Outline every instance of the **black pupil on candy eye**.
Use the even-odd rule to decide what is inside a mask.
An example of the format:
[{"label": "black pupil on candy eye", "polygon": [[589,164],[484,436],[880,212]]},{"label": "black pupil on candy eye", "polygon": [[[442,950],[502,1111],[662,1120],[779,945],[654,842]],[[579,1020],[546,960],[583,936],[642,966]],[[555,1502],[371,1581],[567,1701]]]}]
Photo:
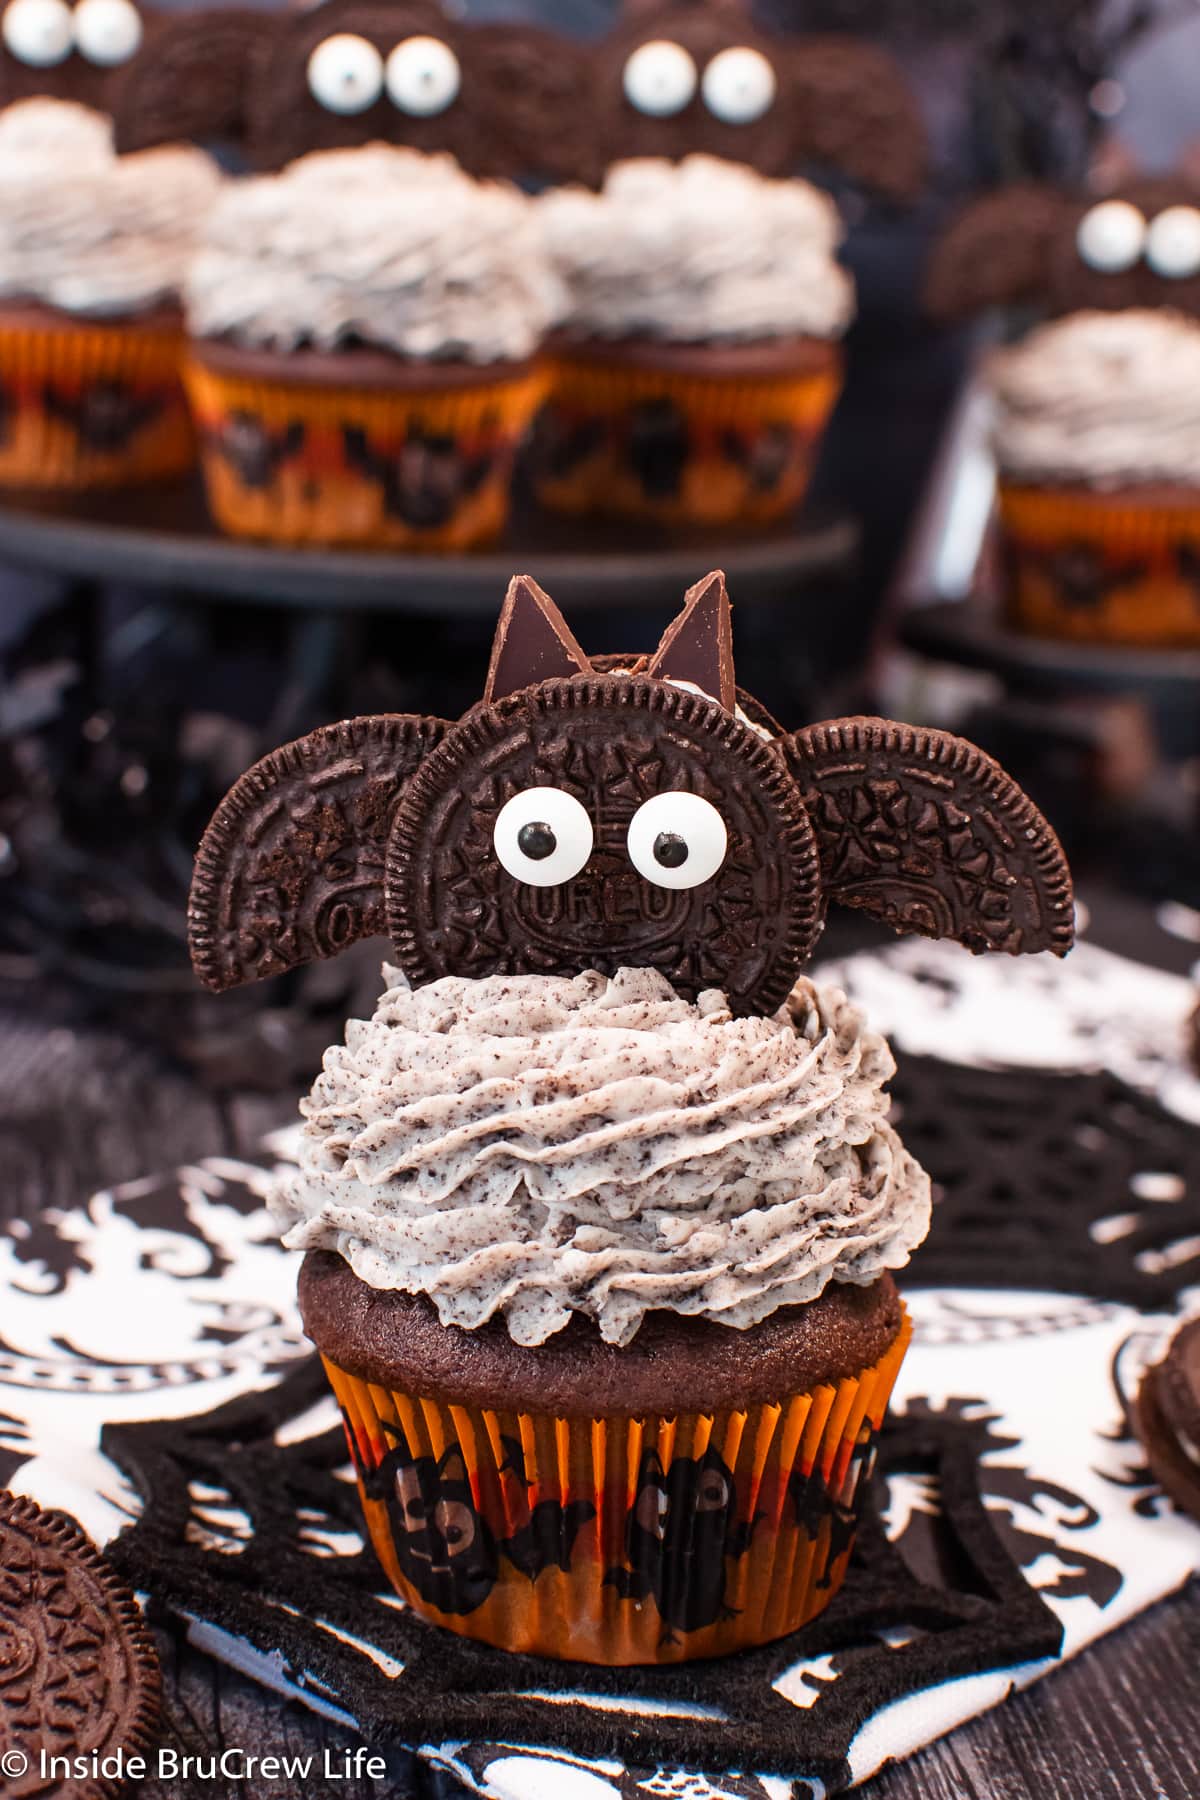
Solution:
[{"label": "black pupil on candy eye", "polygon": [[557,848],[557,840],[551,827],[546,822],[529,822],[522,826],[517,837],[518,848],[529,860],[540,861],[552,855]]},{"label": "black pupil on candy eye", "polygon": [[656,837],[653,848],[654,859],[663,867],[673,869],[681,866],[687,861],[689,850],[686,841],[678,834],[664,831]]}]

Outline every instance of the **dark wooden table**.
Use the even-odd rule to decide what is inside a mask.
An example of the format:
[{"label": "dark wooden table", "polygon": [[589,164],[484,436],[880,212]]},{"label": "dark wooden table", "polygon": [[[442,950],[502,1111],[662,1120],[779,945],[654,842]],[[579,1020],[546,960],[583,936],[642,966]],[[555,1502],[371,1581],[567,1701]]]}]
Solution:
[{"label": "dark wooden table", "polygon": [[[1200,1582],[1095,1646],[1035,1687],[902,1765],[889,1768],[858,1791],[868,1800],[1198,1800],[1200,1781]],[[294,1116],[294,1096],[216,1098],[154,1051],[119,1038],[39,1019],[35,1006],[0,1003],[0,1164],[4,1206],[28,1217],[47,1206],[73,1204],[98,1187],[204,1155],[248,1153],[264,1129]],[[303,1786],[303,1800],[384,1800],[384,1796],[446,1796],[451,1790],[403,1758],[394,1757],[381,1781],[326,1780],[319,1773],[327,1746],[338,1765],[353,1736],[264,1691],[190,1647],[180,1634],[160,1632],[167,1692],[164,1738],[183,1754],[209,1756],[228,1746],[264,1753],[316,1755],[315,1773]],[[163,1781],[140,1785],[140,1800],[301,1800],[286,1781]]]}]

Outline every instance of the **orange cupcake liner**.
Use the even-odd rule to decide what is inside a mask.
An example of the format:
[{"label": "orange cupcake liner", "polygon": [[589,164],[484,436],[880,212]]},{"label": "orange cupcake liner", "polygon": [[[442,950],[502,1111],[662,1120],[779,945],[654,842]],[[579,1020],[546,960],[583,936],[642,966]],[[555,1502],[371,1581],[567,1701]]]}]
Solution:
[{"label": "orange cupcake liner", "polygon": [[54,316],[47,309],[46,323],[0,319],[0,485],[73,490],[129,484],[177,476],[192,465],[196,447],[179,375],[185,340],[181,327],[132,321],[109,324]]},{"label": "orange cupcake liner", "polygon": [[1035,487],[1000,481],[997,500],[1006,573],[1006,600],[1010,619],[1017,628],[1036,636],[1147,646],[1185,646],[1200,643],[1200,497],[1158,498],[1131,490],[1109,493]]},{"label": "orange cupcake liner", "polygon": [[601,513],[679,524],[767,523],[796,508],[806,492],[819,443],[843,383],[840,356],[833,354],[824,366],[798,373],[756,377],[660,371],[559,354],[550,359],[551,392],[535,431],[533,481],[538,500],[553,510],[574,514]]},{"label": "orange cupcake liner", "polygon": [[185,365],[184,377],[200,435],[202,464],[211,511],[227,534],[279,542],[454,550],[494,539],[506,522],[515,454],[545,389],[544,375],[536,369],[444,390],[338,386],[218,372],[194,356]]},{"label": "orange cupcake liner", "polygon": [[898,1338],[878,1362],[847,1379],[744,1411],[637,1418],[568,1418],[455,1405],[374,1385],[323,1359],[344,1419],[370,1540],[395,1590],[421,1616],[447,1629],[509,1650],[609,1665],[670,1663],[724,1654],[793,1632],[825,1608],[844,1578],[878,1431],[912,1331],[906,1314]]}]

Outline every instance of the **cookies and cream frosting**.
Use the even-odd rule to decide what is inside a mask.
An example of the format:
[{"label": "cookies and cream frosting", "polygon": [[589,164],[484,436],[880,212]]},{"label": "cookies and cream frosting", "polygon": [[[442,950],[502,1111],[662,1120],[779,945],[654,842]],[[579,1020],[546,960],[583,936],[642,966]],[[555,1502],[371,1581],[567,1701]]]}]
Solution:
[{"label": "cookies and cream frosting", "polygon": [[0,298],[40,302],[74,314],[93,317],[136,315],[175,299],[202,220],[222,185],[222,175],[208,155],[187,145],[171,145],[120,158],[114,153],[110,121],[103,115],[72,102],[36,97],[0,110]]},{"label": "cookies and cream frosting", "polygon": [[190,269],[185,293],[189,327],[196,336],[279,351],[364,344],[412,358],[443,358],[482,363],[524,360],[533,352],[562,305],[562,290],[544,255],[528,198],[512,185],[470,179],[451,158],[377,144],[303,157],[278,174],[240,181],[229,189],[207,220],[202,247]]},{"label": "cookies and cream frosting", "polygon": [[831,199],[803,179],[769,180],[747,166],[695,154],[678,163],[649,158],[618,163],[609,170],[601,193],[569,187],[548,192],[536,205],[549,255],[568,286],[568,311],[563,324],[574,335],[605,338],[646,337],[683,342],[744,342],[801,335],[833,340],[844,333],[855,311],[852,279],[835,258],[843,228]]},{"label": "cookies and cream frosting", "polygon": [[283,1176],[272,1207],[289,1249],[334,1249],[369,1286],[428,1295],[443,1324],[474,1328],[500,1313],[516,1343],[541,1344],[579,1312],[594,1318],[605,1342],[627,1345],[649,1310],[664,1309],[748,1328],[785,1305],[812,1301],[834,1280],[863,1285],[904,1264],[929,1227],[930,1183],[890,1126],[883,1086],[895,1069],[888,1047],[837,989],[820,989],[804,978],[775,1017],[735,1018],[717,989],[689,1004],[656,971],[624,969],[616,975],[448,977],[413,990],[400,972],[386,968],[387,987],[371,1020],[348,1022],[344,1046],[332,1047],[307,1101],[299,1168]]},{"label": "cookies and cream frosting", "polygon": [[1123,310],[1077,312],[1034,329],[1022,341],[994,353],[988,364],[995,405],[993,440],[1001,472],[1017,480],[1078,483],[1099,489],[1151,482],[1200,484],[1200,322],[1167,309],[1132,308]]}]

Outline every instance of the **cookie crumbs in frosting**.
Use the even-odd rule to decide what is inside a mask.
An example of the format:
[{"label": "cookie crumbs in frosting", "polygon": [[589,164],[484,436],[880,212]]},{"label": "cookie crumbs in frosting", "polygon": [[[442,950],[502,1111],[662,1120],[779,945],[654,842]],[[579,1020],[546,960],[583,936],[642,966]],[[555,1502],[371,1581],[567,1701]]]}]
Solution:
[{"label": "cookie crumbs in frosting", "polygon": [[853,279],[835,258],[843,227],[833,200],[802,179],[772,180],[743,165],[695,154],[678,163],[656,158],[633,159],[612,166],[599,194],[575,187],[551,190],[537,202],[538,219],[551,259],[566,283],[569,303],[564,325],[571,334],[601,338],[648,337],[687,343],[746,342],[801,335],[833,340],[844,333],[854,313]]},{"label": "cookie crumbs in frosting", "polygon": [[0,299],[40,302],[87,318],[135,315],[175,301],[202,220],[224,183],[213,159],[194,147],[178,143],[118,158],[113,147],[111,123],[104,115],[72,102],[37,97],[0,109]]},{"label": "cookie crumbs in frosting", "polygon": [[246,179],[232,186],[209,218],[186,284],[187,321],[194,335],[267,350],[332,349],[361,344],[417,359],[445,358],[479,363],[522,362],[532,354],[562,307],[562,289],[544,254],[526,195],[508,183],[475,181],[449,157],[378,144],[305,156],[275,175]]},{"label": "cookie crumbs in frosting", "polygon": [[605,1342],[627,1345],[650,1310],[697,1314],[745,1329],[783,1306],[811,1301],[833,1280],[865,1284],[902,1265],[928,1229],[930,1184],[887,1121],[891,1053],[840,992],[802,980],[774,1018],[735,1018],[717,989],[687,1003],[654,971],[625,969],[615,976],[446,978],[415,990],[390,968],[385,992],[371,1021],[351,1021],[302,1108],[307,1120],[299,1168],[284,1178],[272,1204],[289,1249],[336,1249],[368,1286],[428,1295],[443,1323],[475,1328],[499,1312],[516,1343],[541,1344],[579,1312],[594,1318]]}]

